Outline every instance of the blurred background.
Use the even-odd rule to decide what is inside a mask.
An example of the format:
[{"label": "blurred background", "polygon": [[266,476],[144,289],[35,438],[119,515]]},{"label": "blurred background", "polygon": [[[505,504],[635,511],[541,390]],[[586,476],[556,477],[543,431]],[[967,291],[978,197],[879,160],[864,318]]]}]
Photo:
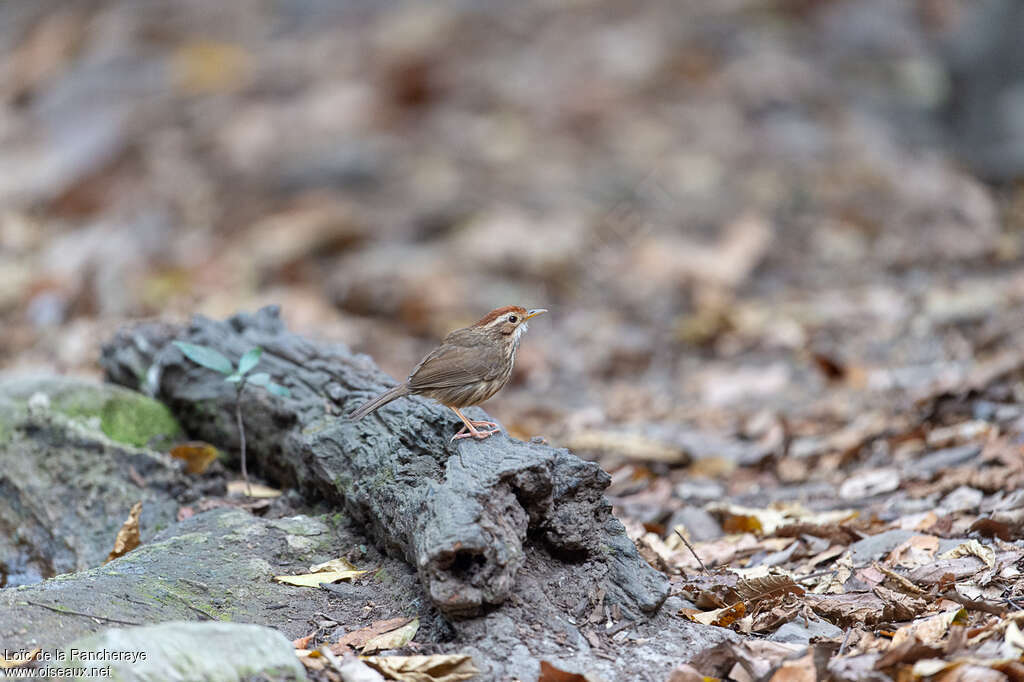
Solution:
[{"label": "blurred background", "polygon": [[[219,317],[277,302],[292,329],[369,352],[388,373],[400,378],[447,332],[505,304],[550,308],[523,340],[513,384],[486,407],[517,436],[539,436],[604,458],[607,466],[636,461],[617,480],[663,475],[681,484],[805,445],[882,411],[891,416],[919,396],[948,389],[1024,348],[1024,5],[1011,0],[677,0],[545,2],[375,2],[367,0],[36,0],[0,3],[0,369],[42,368],[98,376],[98,346],[128,320],[155,316],[182,321],[194,312]],[[807,465],[792,464],[731,479],[732,490],[808,477]]]}]

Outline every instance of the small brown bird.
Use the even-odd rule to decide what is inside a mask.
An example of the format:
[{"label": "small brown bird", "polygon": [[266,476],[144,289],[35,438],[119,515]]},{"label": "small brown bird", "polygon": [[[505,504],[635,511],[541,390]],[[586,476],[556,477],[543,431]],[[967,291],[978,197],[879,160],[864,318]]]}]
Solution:
[{"label": "small brown bird", "polygon": [[398,398],[409,395],[421,395],[432,398],[452,409],[465,425],[451,440],[472,437],[483,439],[501,431],[495,422],[469,420],[459,409],[480,404],[490,398],[506,385],[510,378],[521,336],[527,329],[527,320],[548,311],[544,309],[528,310],[518,306],[507,306],[493,310],[470,327],[453,331],[447,336],[439,347],[424,357],[404,382],[370,400],[349,414],[350,419],[357,420]]}]

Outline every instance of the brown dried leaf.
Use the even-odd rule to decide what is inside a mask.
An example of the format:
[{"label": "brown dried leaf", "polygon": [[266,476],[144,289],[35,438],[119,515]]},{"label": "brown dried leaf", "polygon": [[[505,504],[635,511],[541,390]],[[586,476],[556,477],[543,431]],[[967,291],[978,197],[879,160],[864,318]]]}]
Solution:
[{"label": "brown dried leaf", "polygon": [[747,603],[747,608],[751,609],[764,601],[769,600],[781,601],[788,595],[802,597],[806,591],[795,583],[791,577],[783,575],[775,575],[739,581],[736,590],[742,600]]},{"label": "brown dried leaf", "polygon": [[892,588],[914,596],[924,594],[924,590],[920,588],[914,583],[900,574],[876,562],[873,562],[873,568],[883,574]]},{"label": "brown dried leaf", "polygon": [[671,672],[669,677],[665,682],[706,682],[709,678],[704,675],[691,665],[684,663],[679,665]]},{"label": "brown dried leaf", "polygon": [[[738,556],[748,555],[762,546],[753,534],[745,534],[738,538],[729,537],[711,541],[692,543],[694,549],[708,568],[731,564]],[[676,564],[679,568],[700,569],[699,564],[689,551],[684,548],[674,553]]]},{"label": "brown dried leaf", "polygon": [[899,664],[913,664],[920,660],[928,658],[938,658],[942,656],[943,649],[925,644],[916,639],[909,639],[898,645],[890,648],[876,663],[875,669],[883,670]]},{"label": "brown dried leaf", "polygon": [[173,73],[176,85],[184,91],[193,94],[217,92],[239,82],[245,70],[249,57],[243,49],[233,44],[208,40],[200,40],[181,45],[174,54]]},{"label": "brown dried leaf", "polygon": [[12,652],[4,650],[6,655],[0,657],[0,670],[9,670],[27,665],[36,659],[42,651],[40,647],[27,652],[16,651]]},{"label": "brown dried leaf", "polygon": [[326,669],[327,665],[326,659],[322,657],[319,651],[300,650],[296,650],[296,654],[300,661],[307,670],[316,671],[321,671]]},{"label": "brown dried leaf", "polygon": [[915,569],[908,574],[907,578],[919,585],[931,585],[943,582],[949,583],[975,575],[985,567],[982,560],[973,556],[966,556],[955,559],[942,559]]},{"label": "brown dried leaf", "polygon": [[736,604],[711,611],[693,614],[689,617],[695,622],[707,625],[712,625],[720,627],[728,627],[746,615],[746,605],[742,602],[737,602]]},{"label": "brown dried leaf", "polygon": [[848,545],[860,539],[860,534],[848,527],[840,523],[823,524],[807,522],[800,522],[786,525],[777,529],[775,535],[781,537],[799,537],[805,535],[827,539],[835,545]]},{"label": "brown dried leaf", "polygon": [[932,562],[939,545],[939,538],[928,535],[915,535],[910,538],[892,550],[886,559],[887,564],[908,569],[913,569]]},{"label": "brown dried leaf", "polygon": [[753,533],[761,535],[773,533],[777,528],[786,523],[786,518],[783,513],[775,509],[766,509],[727,504],[718,504],[707,507],[709,511],[722,514],[722,526],[726,533]]},{"label": "brown dried leaf", "polygon": [[991,664],[991,668],[1006,675],[1008,679],[1016,681],[1024,680],[1024,663],[1016,660],[998,662]]},{"label": "brown dried leaf", "polygon": [[413,618],[394,618],[386,620],[377,621],[367,627],[347,633],[340,638],[329,650],[336,655],[344,655],[364,646],[374,638],[402,627],[411,622]]},{"label": "brown dried leaf", "polygon": [[1002,647],[1002,655],[1009,659],[1020,659],[1024,654],[1024,636],[1016,622],[1011,622],[1007,626]]},{"label": "brown dried leaf", "polygon": [[230,481],[227,486],[227,492],[229,496],[246,496],[254,498],[273,498],[281,496],[281,491],[267,486],[255,483],[251,483],[247,485],[245,481],[238,480],[236,481]]},{"label": "brown dried leaf", "polygon": [[475,666],[471,656],[463,654],[453,655],[403,656],[370,656],[360,659],[365,663],[392,680],[400,682],[458,682],[471,679],[481,673]]},{"label": "brown dried leaf", "polygon": [[363,645],[362,650],[362,654],[370,654],[392,649],[397,649],[402,647],[409,643],[415,636],[418,631],[420,623],[418,618],[414,618],[412,621],[394,630],[377,635]]},{"label": "brown dried leaf", "polygon": [[129,516],[123,524],[117,534],[114,547],[104,562],[105,564],[118,558],[138,547],[140,543],[139,518],[142,508],[142,503],[140,500],[131,508]]},{"label": "brown dried leaf", "polygon": [[219,455],[218,449],[211,444],[200,441],[191,441],[174,447],[170,451],[171,456],[185,461],[188,474],[198,475],[204,473],[212,462],[216,460]]},{"label": "brown dried leaf", "polygon": [[834,572],[816,585],[812,591],[817,594],[842,594],[845,590],[845,583],[853,575],[853,564],[851,552],[847,549],[833,564]]},{"label": "brown dried leaf", "polygon": [[823,618],[843,627],[848,627],[858,625],[873,625],[883,620],[883,614],[886,604],[881,598],[870,592],[837,594],[807,594],[804,598],[813,611]]},{"label": "brown dried leaf", "polygon": [[772,674],[769,682],[817,682],[818,678],[815,665],[813,651],[808,651],[808,653],[800,658],[786,661]]},{"label": "brown dried leaf", "polygon": [[937,449],[959,444],[986,440],[998,428],[989,422],[978,420],[970,420],[947,426],[934,428],[929,431],[926,437],[926,443],[930,448]]},{"label": "brown dried leaf", "polygon": [[956,622],[966,623],[967,613],[963,608],[956,608],[936,615],[920,619],[898,629],[894,635],[892,642],[893,646],[897,646],[906,641],[915,639],[929,645],[937,645],[945,635],[950,625]]},{"label": "brown dried leaf", "polygon": [[768,632],[773,631],[782,625],[793,620],[803,609],[804,605],[799,600],[792,600],[790,602],[778,605],[768,610],[761,611],[752,621],[750,630],[753,632]]},{"label": "brown dried leaf", "polygon": [[812,512],[798,504],[788,504],[770,508],[760,508],[721,503],[707,506],[708,511],[723,515],[723,529],[727,532],[751,532],[766,535],[774,535],[781,528],[795,524],[804,523],[814,526],[823,526],[845,522],[857,516],[857,511],[843,509],[824,512]]},{"label": "brown dried leaf", "polygon": [[980,558],[986,565],[990,569],[995,566],[995,550],[991,547],[981,544],[977,539],[972,539],[939,556],[940,559],[956,559],[961,557],[972,556]]},{"label": "brown dried leaf", "polygon": [[784,661],[805,650],[807,646],[777,642],[761,639],[747,639],[739,642],[726,641],[705,649],[692,658],[690,663],[696,670],[711,671],[731,671],[726,679],[735,680],[757,680],[765,678]]},{"label": "brown dried leaf", "polygon": [[807,559],[796,571],[799,574],[806,574],[815,572],[815,568],[818,564],[841,555],[848,550],[845,545],[832,545],[831,547]]},{"label": "brown dried leaf", "polygon": [[592,673],[586,673],[582,674],[570,672],[557,667],[549,662],[541,660],[540,665],[540,673],[537,682],[602,682],[600,677]]},{"label": "brown dried leaf", "polygon": [[1007,676],[989,666],[973,664],[966,660],[946,661],[939,659],[925,659],[916,663],[911,670],[914,679],[922,679],[926,677],[937,682],[1006,682]]},{"label": "brown dried leaf", "polygon": [[676,553],[671,550],[665,541],[656,533],[649,532],[636,539],[635,544],[642,558],[654,568],[662,572],[669,573],[677,572],[676,565],[680,562],[676,557]]},{"label": "brown dried leaf", "polygon": [[[976,532],[983,537],[989,538],[996,537],[1002,540],[1007,541],[1013,540],[1019,530],[1018,524],[1013,527],[1008,523],[991,518],[980,518],[969,527],[969,531]],[[1024,512],[1023,509],[1014,511]],[[1024,518],[1024,513],[1020,514]]]},{"label": "brown dried leaf", "polygon": [[926,600],[887,588],[880,585],[874,588],[873,592],[886,603],[882,616],[885,620],[894,621],[905,621],[910,620],[924,612],[928,605]]},{"label": "brown dried leaf", "polygon": [[735,572],[727,570],[722,570],[712,573],[700,573],[688,578],[686,582],[680,586],[681,592],[701,609],[711,609],[724,607],[739,600],[735,587],[740,578]]},{"label": "brown dried leaf", "polygon": [[332,583],[357,577],[366,573],[366,570],[360,570],[343,557],[309,567],[309,573],[291,576],[275,576],[274,580],[280,583],[303,587],[317,587],[322,583]]},{"label": "brown dried leaf", "polygon": [[867,470],[855,473],[846,479],[842,484],[839,490],[839,496],[844,500],[859,500],[898,489],[901,481],[900,472],[894,468],[883,468],[885,469]]},{"label": "brown dried leaf", "polygon": [[312,633],[308,635],[300,638],[297,638],[292,642],[295,649],[302,650],[307,650],[310,644],[315,637],[317,633]]}]

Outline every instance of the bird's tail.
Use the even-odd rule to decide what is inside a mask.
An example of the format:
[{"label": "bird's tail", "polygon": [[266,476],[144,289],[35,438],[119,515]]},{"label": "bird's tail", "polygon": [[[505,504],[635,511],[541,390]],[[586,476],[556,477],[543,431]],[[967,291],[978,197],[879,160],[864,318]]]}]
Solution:
[{"label": "bird's tail", "polygon": [[358,420],[386,404],[409,393],[409,388],[406,382],[384,392],[368,401],[350,413],[347,417],[351,420]]}]

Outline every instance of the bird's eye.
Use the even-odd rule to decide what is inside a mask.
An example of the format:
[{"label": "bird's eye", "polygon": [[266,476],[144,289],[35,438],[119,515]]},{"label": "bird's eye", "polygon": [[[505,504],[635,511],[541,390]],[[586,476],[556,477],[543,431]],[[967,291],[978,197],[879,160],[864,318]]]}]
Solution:
[{"label": "bird's eye", "polygon": [[508,317],[508,322],[512,323],[516,323],[518,320],[517,316],[513,314]]}]

